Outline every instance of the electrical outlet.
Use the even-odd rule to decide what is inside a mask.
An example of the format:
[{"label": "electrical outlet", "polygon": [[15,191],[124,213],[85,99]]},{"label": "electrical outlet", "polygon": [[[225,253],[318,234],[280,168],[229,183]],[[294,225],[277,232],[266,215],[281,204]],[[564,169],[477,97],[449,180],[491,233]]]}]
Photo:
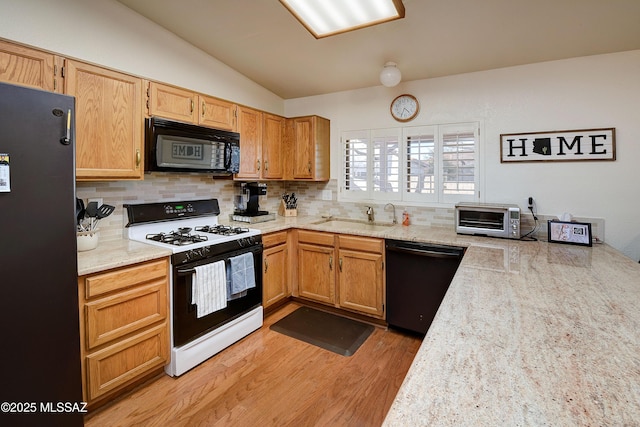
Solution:
[{"label": "electrical outlet", "polygon": [[98,207],[102,206],[103,204],[103,198],[89,198],[88,201],[88,203],[95,202],[93,201],[97,202]]}]

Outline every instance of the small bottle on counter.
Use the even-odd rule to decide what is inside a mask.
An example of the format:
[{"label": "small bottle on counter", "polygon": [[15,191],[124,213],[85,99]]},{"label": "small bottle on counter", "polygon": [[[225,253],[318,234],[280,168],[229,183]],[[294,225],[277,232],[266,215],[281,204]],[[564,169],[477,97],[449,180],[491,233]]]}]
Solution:
[{"label": "small bottle on counter", "polygon": [[404,226],[408,226],[410,223],[409,214],[407,210],[406,209],[403,211],[402,218],[402,225]]}]

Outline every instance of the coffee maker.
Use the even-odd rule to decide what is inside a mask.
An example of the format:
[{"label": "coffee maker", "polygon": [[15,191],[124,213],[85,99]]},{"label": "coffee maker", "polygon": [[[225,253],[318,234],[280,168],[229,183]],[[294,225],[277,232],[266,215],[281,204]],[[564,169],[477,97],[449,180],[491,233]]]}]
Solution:
[{"label": "coffee maker", "polygon": [[238,215],[252,217],[257,216],[268,215],[269,211],[263,211],[259,210],[259,196],[266,195],[267,193],[267,183],[250,182],[248,183],[242,183],[240,195],[236,195],[235,200],[235,206],[234,215]]}]

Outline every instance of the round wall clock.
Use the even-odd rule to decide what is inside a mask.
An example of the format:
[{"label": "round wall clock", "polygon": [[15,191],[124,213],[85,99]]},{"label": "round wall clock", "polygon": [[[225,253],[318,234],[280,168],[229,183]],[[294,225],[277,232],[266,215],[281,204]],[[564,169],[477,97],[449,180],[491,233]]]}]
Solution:
[{"label": "round wall clock", "polygon": [[411,120],[415,118],[419,111],[419,104],[417,99],[412,95],[406,94],[402,94],[397,97],[391,102],[390,109],[391,114],[394,119],[400,122],[406,122]]}]

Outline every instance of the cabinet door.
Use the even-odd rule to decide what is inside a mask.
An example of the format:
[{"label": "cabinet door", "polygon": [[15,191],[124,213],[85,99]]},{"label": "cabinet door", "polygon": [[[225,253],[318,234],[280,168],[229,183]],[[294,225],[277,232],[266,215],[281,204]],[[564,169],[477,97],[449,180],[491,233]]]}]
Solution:
[{"label": "cabinet door", "polygon": [[289,295],[288,288],[287,248],[286,244],[281,244],[276,246],[265,249],[263,253],[263,306],[266,308],[275,303],[285,298]]},{"label": "cabinet door", "polygon": [[51,91],[56,91],[57,87],[54,75],[54,55],[46,52],[28,48],[15,44],[0,40],[0,81],[25,86],[33,87]]},{"label": "cabinet door", "polygon": [[285,119],[279,116],[263,113],[263,135],[262,148],[263,170],[262,177],[268,179],[282,179],[284,174],[284,139]]},{"label": "cabinet door", "polygon": [[76,179],[82,180],[125,179],[143,179],[142,159],[142,145],[144,128],[142,106],[142,81],[138,78],[76,61],[66,60],[65,93],[76,97]]},{"label": "cabinet door", "polygon": [[189,123],[197,123],[197,95],[193,92],[171,86],[150,82],[148,91],[149,113],[152,116],[157,116]]},{"label": "cabinet door", "polygon": [[320,181],[328,181],[330,178],[330,124],[329,120],[318,116],[309,116],[290,119],[293,123],[288,128],[289,135],[287,139],[290,146],[292,178],[297,179]]},{"label": "cabinet door", "polygon": [[215,98],[202,95],[199,95],[199,124],[210,127],[231,131],[236,131],[236,105],[232,103]]},{"label": "cabinet door", "polygon": [[377,316],[383,316],[383,293],[382,254],[372,253],[341,249],[338,252],[339,290],[339,303],[341,307]]},{"label": "cabinet door", "polygon": [[262,112],[244,107],[238,107],[238,128],[240,135],[240,165],[238,174],[234,177],[241,179],[259,179],[261,176],[262,160],[261,162],[262,154],[261,150],[262,140]]},{"label": "cabinet door", "polygon": [[300,243],[298,245],[298,296],[325,303],[335,304],[335,282],[334,259],[334,248]]},{"label": "cabinet door", "polygon": [[126,291],[88,302],[85,307],[86,337],[87,351],[163,320],[167,317],[167,283],[166,278],[144,286],[139,286]]},{"label": "cabinet door", "polygon": [[90,401],[105,395],[110,392],[129,384],[155,368],[159,368],[166,364],[169,358],[168,331],[167,322],[161,324],[101,350],[86,356],[87,375],[86,382],[86,398]]},{"label": "cabinet door", "polygon": [[313,142],[313,135],[314,131],[313,122],[311,117],[297,118],[293,120],[293,179],[308,179],[312,178]]}]

